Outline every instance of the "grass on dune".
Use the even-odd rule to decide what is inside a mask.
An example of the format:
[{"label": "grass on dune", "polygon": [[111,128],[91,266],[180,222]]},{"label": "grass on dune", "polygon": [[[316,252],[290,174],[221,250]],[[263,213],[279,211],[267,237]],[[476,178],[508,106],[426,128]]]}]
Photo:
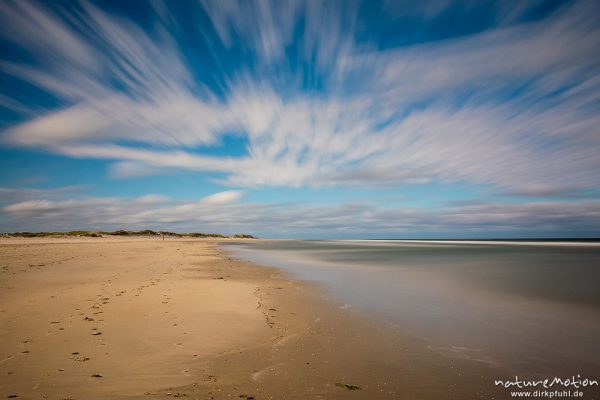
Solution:
[{"label": "grass on dune", "polygon": [[119,230],[110,232],[108,231],[79,231],[57,232],[22,232],[6,233],[0,234],[3,237],[23,237],[27,238],[42,237],[92,237],[115,236],[162,236],[200,238],[243,238],[254,239],[254,236],[246,234],[237,234],[229,236],[216,233],[203,233],[199,232],[181,233],[161,231],[156,231],[147,229],[139,231]]}]

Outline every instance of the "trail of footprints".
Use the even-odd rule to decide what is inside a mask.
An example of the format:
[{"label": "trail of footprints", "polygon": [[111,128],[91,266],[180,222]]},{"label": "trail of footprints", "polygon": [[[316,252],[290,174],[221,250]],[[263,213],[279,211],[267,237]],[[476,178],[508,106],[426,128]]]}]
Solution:
[{"label": "trail of footprints", "polygon": [[[87,313],[78,308],[74,309],[79,317],[82,317],[80,321],[91,324],[90,335],[98,338],[99,345],[107,345],[103,333],[100,329],[104,320],[102,316],[104,308],[111,305],[111,298],[116,298],[120,297],[130,302],[136,298],[142,295],[145,290],[156,286],[161,282],[160,278],[151,277],[147,283],[133,288],[129,290],[120,290],[113,293],[109,293],[113,283],[119,279],[119,274],[116,274],[102,284],[101,293],[97,294],[96,299],[88,299],[87,301],[91,304]],[[91,357],[78,351],[72,351],[66,357],[74,363],[85,363],[91,360]],[[56,331],[48,330],[47,336],[59,331],[64,331],[63,321],[59,319],[50,321],[51,328],[56,326]],[[172,299],[167,293],[161,294],[161,304],[168,305]],[[29,338],[21,341],[20,346],[22,347],[34,342],[34,338]],[[101,372],[97,372],[90,375],[91,378],[102,378],[105,376]],[[26,348],[19,353],[24,356],[30,354],[32,351]],[[29,265],[30,268],[39,269],[46,265],[42,264]],[[74,314],[72,314],[67,317],[69,324],[73,323]],[[182,374],[189,376],[191,372],[189,369],[181,370]],[[213,376],[209,375],[207,381],[215,382],[217,378]],[[175,329],[182,329],[175,321],[171,326]],[[163,275],[171,274],[174,268],[169,268]],[[65,372],[66,369],[61,367],[56,370],[60,373]],[[0,362],[6,361],[14,357],[14,355],[10,355]],[[182,341],[174,343],[177,346],[185,346]],[[9,398],[18,398],[19,396],[15,394],[7,396]],[[199,354],[192,354],[193,359],[198,359]],[[8,371],[7,375],[12,375],[15,371]],[[172,316],[173,320],[178,320],[178,316]],[[8,268],[3,268],[3,272],[7,272]],[[181,332],[181,335],[187,335],[187,332]],[[50,296],[53,300],[57,296]],[[273,323],[267,320],[268,325]],[[177,394],[168,394],[178,397]],[[172,291],[168,287],[167,292]],[[169,314],[168,310],[163,313]],[[266,312],[264,317],[268,318]],[[268,311],[275,311],[273,308]],[[210,272],[215,272],[212,268]],[[67,261],[70,259],[60,260]]]},{"label": "trail of footprints", "polygon": [[[101,293],[97,294],[97,299],[87,299],[90,304],[88,313],[84,312],[79,308],[74,308],[84,323],[91,323],[90,332],[91,336],[99,337],[100,345],[106,345],[105,340],[100,337],[103,333],[100,329],[103,322],[102,314],[104,313],[103,309],[111,304],[111,297],[123,297],[130,293],[135,293],[134,296],[138,296],[146,289],[158,285],[161,279],[155,278],[151,278],[148,283],[135,288],[129,292],[126,290],[121,290],[111,294],[106,294],[110,289],[110,285],[119,278],[118,274],[108,279],[102,286]],[[73,323],[74,314],[72,314],[63,319],[68,321],[68,324],[64,324],[62,319],[53,320],[49,321],[49,325],[55,329],[49,329],[45,335],[48,336],[65,329],[64,325],[69,325]],[[88,356],[83,355],[78,351],[73,351],[67,357],[74,362],[86,362],[92,359]],[[34,342],[33,338],[23,339],[18,346],[22,348]],[[162,303],[167,304],[171,298],[164,293]],[[19,353],[22,355],[27,355],[31,354],[31,350],[26,348]],[[11,360],[15,355],[10,355],[0,362]],[[90,376],[97,378],[103,377],[102,374],[97,373]],[[64,372],[65,368],[59,368],[57,372]],[[12,375],[14,371],[8,371],[7,375]],[[51,300],[57,296],[50,296]],[[43,265],[35,265],[38,267]]]}]

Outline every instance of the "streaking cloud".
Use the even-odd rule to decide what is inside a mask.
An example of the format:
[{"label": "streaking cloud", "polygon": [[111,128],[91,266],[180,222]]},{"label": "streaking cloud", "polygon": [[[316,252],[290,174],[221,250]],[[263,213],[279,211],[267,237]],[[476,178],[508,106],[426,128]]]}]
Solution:
[{"label": "streaking cloud", "polygon": [[[110,178],[135,179],[190,171],[212,174],[210,179],[227,189],[296,188],[386,188],[428,184],[469,185],[521,197],[560,196],[596,200],[600,173],[600,31],[598,3],[591,1],[568,1],[563,4],[495,2],[464,9],[458,1],[422,2],[208,1],[194,2],[147,2],[138,16],[117,5],[109,7],[86,2],[47,4],[42,2],[6,1],[0,5],[0,35],[7,50],[0,60],[1,77],[32,96],[3,91],[0,102],[5,108],[2,134],[3,145],[84,160],[105,160]],[[471,26],[478,17],[474,10],[486,13],[488,24],[441,35],[435,33],[438,22],[456,10]],[[54,207],[55,203],[20,203],[4,207],[5,213],[24,215],[19,209]],[[206,199],[203,205],[238,200],[243,192],[230,190]],[[243,144],[244,152],[217,151],[231,136]]]}]

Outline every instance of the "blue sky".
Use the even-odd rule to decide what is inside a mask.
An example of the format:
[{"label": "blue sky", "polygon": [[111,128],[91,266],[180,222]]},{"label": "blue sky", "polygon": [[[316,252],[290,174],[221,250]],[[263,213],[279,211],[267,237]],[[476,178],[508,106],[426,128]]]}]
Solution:
[{"label": "blue sky", "polygon": [[598,237],[600,230],[600,5],[594,1],[283,1],[216,1],[54,2],[2,1],[0,12],[0,231],[151,229],[232,233],[241,232],[279,238],[390,238]]}]

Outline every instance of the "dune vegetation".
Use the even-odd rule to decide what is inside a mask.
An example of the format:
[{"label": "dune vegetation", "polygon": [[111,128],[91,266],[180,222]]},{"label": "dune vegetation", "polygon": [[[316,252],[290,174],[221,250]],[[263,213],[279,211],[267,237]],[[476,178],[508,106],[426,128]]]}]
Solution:
[{"label": "dune vegetation", "polygon": [[4,233],[0,234],[1,237],[23,237],[27,238],[40,237],[92,237],[115,236],[150,236],[171,237],[186,238],[184,237],[195,238],[232,238],[255,239],[256,237],[246,234],[225,235],[217,233],[203,233],[199,232],[181,233],[165,231],[157,231],[146,229],[147,230],[133,231],[127,230],[105,231],[81,231],[55,232],[24,232]]}]

